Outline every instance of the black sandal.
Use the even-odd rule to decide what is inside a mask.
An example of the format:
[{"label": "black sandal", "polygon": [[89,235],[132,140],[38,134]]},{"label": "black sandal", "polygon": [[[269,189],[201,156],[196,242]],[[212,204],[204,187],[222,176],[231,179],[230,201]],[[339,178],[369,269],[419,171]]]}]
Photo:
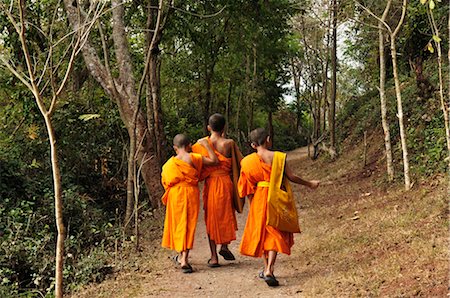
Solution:
[{"label": "black sandal", "polygon": [[191,265],[189,264],[185,265],[181,267],[183,273],[187,274],[188,273],[193,273],[193,269]]},{"label": "black sandal", "polygon": [[264,274],[263,278],[266,283],[269,287],[274,287],[279,286],[279,283],[277,279],[273,276],[265,276]]},{"label": "black sandal", "polygon": [[232,255],[231,251],[227,250],[222,250],[218,253],[226,260],[231,261],[235,260],[235,258],[233,254]]},{"label": "black sandal", "polygon": [[209,259],[207,263],[207,266],[211,268],[215,268],[220,267],[222,266],[218,263],[211,263],[211,259]]}]

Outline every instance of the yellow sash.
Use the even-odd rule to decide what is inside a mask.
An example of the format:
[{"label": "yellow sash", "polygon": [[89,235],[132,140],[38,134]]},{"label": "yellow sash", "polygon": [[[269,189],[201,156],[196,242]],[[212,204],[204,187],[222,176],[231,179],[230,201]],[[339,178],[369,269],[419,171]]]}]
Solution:
[{"label": "yellow sash", "polygon": [[296,206],[291,187],[288,180],[284,175],[284,170],[286,159],[286,154],[281,152],[274,152],[274,155],[273,159],[269,185],[269,189],[267,209],[267,219],[266,224],[286,232],[299,233],[300,231]]}]

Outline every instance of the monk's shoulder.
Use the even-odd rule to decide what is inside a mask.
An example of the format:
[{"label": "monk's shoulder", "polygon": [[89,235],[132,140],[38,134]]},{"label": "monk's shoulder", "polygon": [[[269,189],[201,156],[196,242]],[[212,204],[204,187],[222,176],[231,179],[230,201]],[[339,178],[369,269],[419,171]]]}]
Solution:
[{"label": "monk's shoulder", "polygon": [[259,162],[259,158],[257,154],[255,153],[251,153],[243,158],[241,162],[241,166],[243,167],[245,166],[249,166],[255,163],[255,162]]}]

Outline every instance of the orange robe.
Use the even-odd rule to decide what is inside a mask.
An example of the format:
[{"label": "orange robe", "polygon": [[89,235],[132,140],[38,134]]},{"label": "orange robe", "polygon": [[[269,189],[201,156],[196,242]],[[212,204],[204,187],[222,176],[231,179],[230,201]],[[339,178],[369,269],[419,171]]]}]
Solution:
[{"label": "orange robe", "polygon": [[202,156],[198,154],[192,153],[190,154],[194,167],[187,163],[174,157],[169,159],[162,168],[162,183],[165,189],[165,193],[161,199],[166,206],[166,212],[164,226],[164,231],[162,241],[162,246],[179,252],[184,251],[193,247],[194,237],[198,216],[200,203],[198,183],[202,166]]},{"label": "orange robe", "polygon": [[241,173],[238,185],[239,195],[242,197],[253,194],[253,198],[251,202],[248,216],[240,247],[241,254],[254,257],[261,257],[265,253],[269,251],[274,251],[290,255],[292,244],[293,246],[293,233],[287,232],[283,232],[273,227],[266,225],[267,206],[268,194],[268,187],[257,186],[258,182],[270,180],[271,166],[264,163],[256,153],[252,153],[244,158],[241,162]]},{"label": "orange robe", "polygon": [[[236,239],[237,222],[233,205],[233,184],[231,178],[232,159],[226,157],[214,149],[214,151],[219,160],[219,165],[215,166],[204,167],[201,174],[201,179],[205,179],[203,191],[203,205],[205,216],[206,229],[210,239],[215,241],[216,244],[227,244]],[[209,156],[206,150],[201,144],[196,144],[192,147],[192,151],[200,153],[204,156]],[[211,147],[214,148],[211,143],[208,137]]]}]

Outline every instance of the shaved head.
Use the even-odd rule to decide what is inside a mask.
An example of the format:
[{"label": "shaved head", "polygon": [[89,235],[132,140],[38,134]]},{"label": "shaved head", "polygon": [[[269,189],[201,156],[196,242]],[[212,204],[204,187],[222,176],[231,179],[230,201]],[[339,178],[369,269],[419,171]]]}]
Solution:
[{"label": "shaved head", "polygon": [[186,135],[182,134],[178,134],[174,137],[173,141],[173,145],[179,148],[184,148],[186,147],[190,144],[190,140]]},{"label": "shaved head", "polygon": [[216,113],[209,117],[208,125],[209,125],[212,131],[217,132],[221,132],[224,130],[226,122],[225,118],[222,114]]},{"label": "shaved head", "polygon": [[269,135],[264,128],[257,128],[250,132],[250,133],[249,137],[252,144],[257,147],[262,145],[266,142],[267,138]]}]

